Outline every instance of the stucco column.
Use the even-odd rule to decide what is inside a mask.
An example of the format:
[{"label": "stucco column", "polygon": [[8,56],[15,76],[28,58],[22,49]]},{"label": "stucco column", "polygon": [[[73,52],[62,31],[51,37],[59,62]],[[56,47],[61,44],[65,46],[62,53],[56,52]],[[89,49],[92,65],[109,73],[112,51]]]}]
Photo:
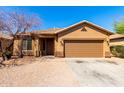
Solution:
[{"label": "stucco column", "polygon": [[14,42],[13,51],[13,55],[16,56],[20,54],[21,52],[22,47],[21,49],[22,46],[22,39],[15,39]]},{"label": "stucco column", "polygon": [[104,41],[105,51],[104,49],[105,53],[104,56],[107,58],[111,57],[110,52],[110,44],[109,46],[110,42],[108,38]]},{"label": "stucco column", "polygon": [[57,42],[58,44],[57,36],[55,36],[54,41],[54,55],[57,56]]},{"label": "stucco column", "polygon": [[39,45],[39,38],[34,38],[33,41],[32,46],[33,44],[33,48],[34,56],[38,57],[39,55],[40,57]]}]

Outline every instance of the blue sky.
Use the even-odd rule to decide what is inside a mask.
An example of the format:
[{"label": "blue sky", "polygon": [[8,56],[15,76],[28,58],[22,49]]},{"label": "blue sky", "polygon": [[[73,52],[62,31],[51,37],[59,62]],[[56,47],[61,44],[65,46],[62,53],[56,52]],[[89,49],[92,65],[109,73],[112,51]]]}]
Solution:
[{"label": "blue sky", "polygon": [[68,6],[23,6],[25,7],[17,6],[13,6],[15,7],[9,6],[3,6],[5,7],[0,7],[0,10],[9,11],[23,11],[23,13],[34,14],[34,13],[39,15],[40,16],[42,20],[42,24],[40,28],[41,29],[54,28],[52,27],[61,28],[66,27],[71,25],[77,22],[79,22],[83,20],[86,20],[92,22],[105,28],[109,30],[114,31],[113,29],[113,25],[115,20],[119,20],[124,17],[124,7],[122,6],[70,6],[72,7]]}]

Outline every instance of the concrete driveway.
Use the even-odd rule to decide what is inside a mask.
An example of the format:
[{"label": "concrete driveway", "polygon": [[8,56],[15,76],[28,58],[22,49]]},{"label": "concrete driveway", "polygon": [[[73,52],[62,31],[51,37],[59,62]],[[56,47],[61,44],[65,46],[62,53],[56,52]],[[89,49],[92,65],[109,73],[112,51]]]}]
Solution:
[{"label": "concrete driveway", "polygon": [[75,73],[76,77],[80,83],[80,86],[84,86],[97,87],[97,86],[104,87],[113,86],[117,87],[115,86],[120,86],[124,87],[124,59],[114,58],[105,59],[103,58],[66,58],[66,61],[71,68],[74,73]]}]

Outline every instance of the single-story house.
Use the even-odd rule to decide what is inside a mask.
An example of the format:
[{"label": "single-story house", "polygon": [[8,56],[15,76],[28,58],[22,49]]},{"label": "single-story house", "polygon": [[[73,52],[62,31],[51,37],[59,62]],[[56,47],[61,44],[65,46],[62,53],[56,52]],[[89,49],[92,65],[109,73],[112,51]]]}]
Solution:
[{"label": "single-story house", "polygon": [[99,26],[87,21],[83,21],[78,23],[77,23],[70,26],[66,28],[60,29],[60,28],[37,31],[27,32],[19,34],[17,36],[14,42],[13,55],[18,55],[19,53],[23,53],[23,55],[41,56],[52,55],[56,56],[57,57],[110,57],[109,38],[109,36],[113,34],[113,33]]},{"label": "single-story house", "polygon": [[124,45],[124,35],[120,34],[114,34],[110,36],[110,46],[120,45]]}]

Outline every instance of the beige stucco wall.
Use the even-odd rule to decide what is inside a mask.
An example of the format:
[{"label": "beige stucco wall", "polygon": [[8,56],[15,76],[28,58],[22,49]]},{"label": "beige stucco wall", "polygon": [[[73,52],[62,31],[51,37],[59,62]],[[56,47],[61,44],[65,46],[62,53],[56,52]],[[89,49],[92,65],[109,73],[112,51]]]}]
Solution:
[{"label": "beige stucco wall", "polygon": [[[23,54],[26,55],[32,55],[37,56],[37,54],[39,50],[39,39],[37,38],[33,38],[32,41],[32,50],[25,50],[27,51],[23,50]],[[17,56],[21,51],[22,44],[21,46],[22,39],[20,38],[18,38],[14,40],[13,51],[13,55]]]},{"label": "beige stucco wall", "polygon": [[110,42],[110,46],[121,45],[123,45],[124,47],[124,38],[120,38],[122,39],[118,39],[112,40]]},{"label": "beige stucco wall", "polygon": [[13,54],[14,56],[19,54],[21,50],[20,51],[21,45],[21,39],[17,39],[17,37],[14,41],[13,50]]},{"label": "beige stucco wall", "polygon": [[82,25],[78,26],[72,29],[66,31],[62,33],[58,34],[58,41],[56,41],[56,55],[58,56],[62,56],[60,57],[64,56],[63,52],[64,50],[64,46],[63,39],[66,38],[78,38],[76,39],[81,38],[105,38],[103,45],[104,49],[104,55],[103,53],[104,57],[106,53],[108,54],[110,52],[109,45],[107,42],[109,42],[109,35],[108,37],[107,33],[101,33],[103,32],[99,30],[94,28],[87,25],[85,25],[85,30],[87,31],[82,31],[83,27],[82,29]]},{"label": "beige stucco wall", "polygon": [[32,41],[32,47],[33,55],[35,56],[39,56],[40,55],[39,52],[40,54],[40,49],[39,38],[34,38]]}]

